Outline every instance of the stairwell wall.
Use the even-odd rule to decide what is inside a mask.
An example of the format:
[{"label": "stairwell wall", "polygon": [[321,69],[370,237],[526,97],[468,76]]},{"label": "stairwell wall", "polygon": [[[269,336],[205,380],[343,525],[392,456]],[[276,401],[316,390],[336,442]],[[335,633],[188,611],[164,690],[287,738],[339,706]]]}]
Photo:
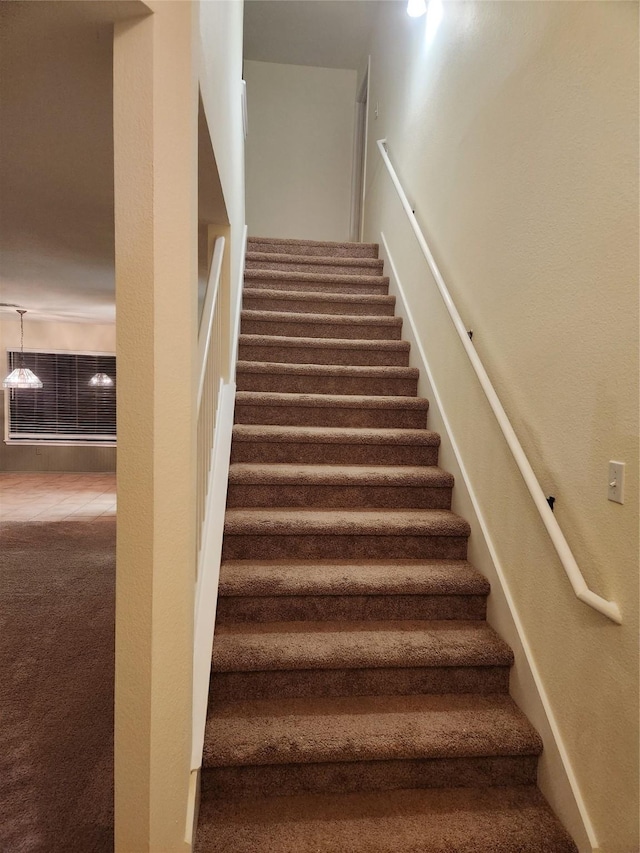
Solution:
[{"label": "stairwell wall", "polygon": [[247,178],[247,220],[250,236],[344,241],[349,239],[354,124],[357,74],[352,70],[245,61],[249,122],[246,156]]},{"label": "stairwell wall", "polygon": [[[608,853],[627,853],[638,848],[637,706],[638,498],[637,482],[638,388],[638,3],[445,3],[442,23],[429,40],[424,19],[409,19],[402,3],[384,3],[371,45],[369,140],[364,239],[377,242],[384,231],[394,258],[402,257],[400,276],[410,298],[418,332],[440,389],[447,419],[496,548],[512,608],[549,703],[581,803],[592,826],[592,846]],[[544,490],[555,496],[558,520],[590,587],[621,605],[624,623],[620,628],[577,601],[473,376],[447,316],[434,323],[442,300],[432,298],[427,267],[416,248],[374,143],[382,137],[463,318],[474,331],[474,342]],[[607,502],[607,465],[612,458],[628,463],[625,505]],[[527,679],[515,671],[513,684],[519,703],[527,705]],[[492,599],[492,622],[506,625],[509,620],[500,610],[501,593]],[[542,787],[553,797],[553,766],[542,768]],[[482,559],[483,546],[472,539],[472,557]]]}]

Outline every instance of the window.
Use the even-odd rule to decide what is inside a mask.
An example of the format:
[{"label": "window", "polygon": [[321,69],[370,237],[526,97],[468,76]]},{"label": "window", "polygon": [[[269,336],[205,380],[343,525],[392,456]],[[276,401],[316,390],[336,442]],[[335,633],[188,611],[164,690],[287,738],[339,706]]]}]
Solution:
[{"label": "window", "polygon": [[[25,351],[24,362],[42,381],[43,389],[12,389],[6,392],[6,415],[5,440],[9,443],[22,443],[97,444],[114,445],[116,441],[116,360],[114,355],[68,352],[47,352]],[[113,381],[113,386],[95,387],[89,384],[95,373],[106,373]],[[16,350],[8,352],[8,366],[11,371],[20,364],[20,352]]]}]

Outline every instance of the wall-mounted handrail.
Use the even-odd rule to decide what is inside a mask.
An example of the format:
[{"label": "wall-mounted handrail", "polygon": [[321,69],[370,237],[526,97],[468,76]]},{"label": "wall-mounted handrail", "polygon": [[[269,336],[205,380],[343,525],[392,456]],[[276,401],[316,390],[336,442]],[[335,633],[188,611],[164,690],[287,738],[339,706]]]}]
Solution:
[{"label": "wall-mounted handrail", "polygon": [[523,478],[560,559],[577,598],[618,624],[623,623],[618,605],[603,598],[590,590],[552,511],[486,371],[470,339],[468,331],[461,318],[428,245],[386,150],[386,139],[379,139],[377,145],[394,186],[456,330]]}]

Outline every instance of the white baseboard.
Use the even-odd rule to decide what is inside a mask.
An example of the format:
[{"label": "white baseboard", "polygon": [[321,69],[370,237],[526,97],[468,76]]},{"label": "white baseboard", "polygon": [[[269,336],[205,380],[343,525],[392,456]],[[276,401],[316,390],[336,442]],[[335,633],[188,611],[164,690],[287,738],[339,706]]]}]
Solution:
[{"label": "white baseboard", "polygon": [[184,842],[187,851],[192,851],[195,843],[197,827],[199,815],[200,793],[200,770],[192,770],[190,774],[187,807],[186,829]]}]

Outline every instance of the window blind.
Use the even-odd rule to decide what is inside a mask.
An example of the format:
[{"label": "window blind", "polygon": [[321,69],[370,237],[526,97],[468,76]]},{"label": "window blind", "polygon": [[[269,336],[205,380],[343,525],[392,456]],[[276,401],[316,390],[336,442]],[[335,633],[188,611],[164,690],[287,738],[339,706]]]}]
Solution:
[{"label": "window blind", "polygon": [[[106,443],[113,444],[116,438],[116,360],[114,355],[94,355],[74,352],[50,353],[24,351],[24,364],[38,376],[43,384],[43,389],[10,389],[9,394],[9,424],[8,441],[45,441]],[[115,383],[108,387],[92,387],[88,382],[97,373],[106,373]],[[8,351],[9,371],[20,365],[20,351]]]}]

